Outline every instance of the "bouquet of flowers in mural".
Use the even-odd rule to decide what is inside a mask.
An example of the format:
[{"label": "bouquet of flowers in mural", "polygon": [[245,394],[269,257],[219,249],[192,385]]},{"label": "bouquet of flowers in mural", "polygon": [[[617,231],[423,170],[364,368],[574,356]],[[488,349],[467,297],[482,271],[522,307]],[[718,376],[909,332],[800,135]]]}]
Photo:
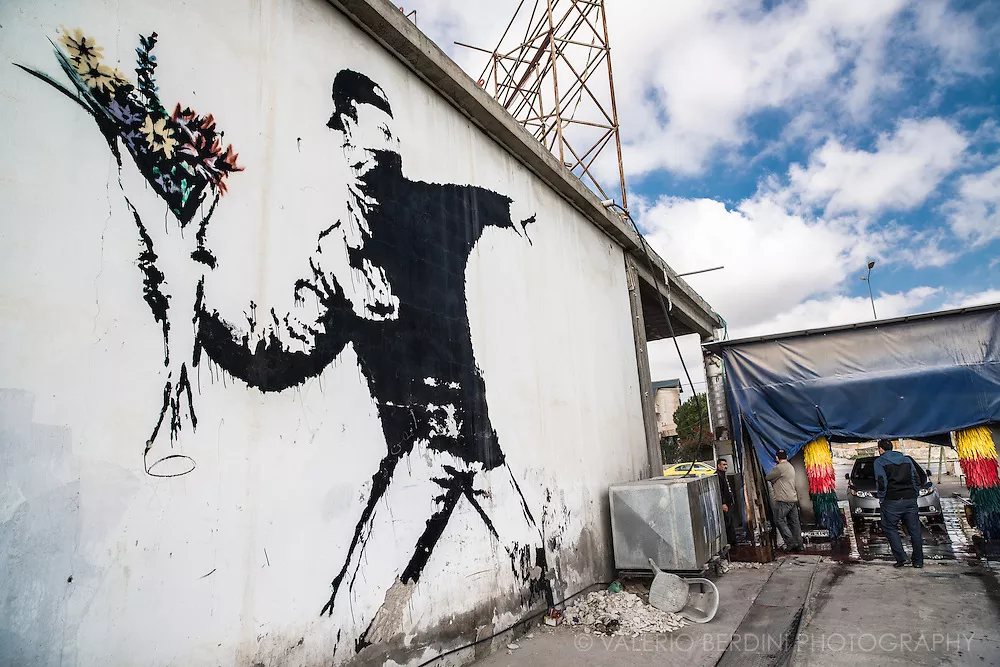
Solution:
[{"label": "bouquet of flowers in mural", "polygon": [[830,446],[825,436],[806,444],[804,451],[805,466],[809,483],[809,491],[816,517],[817,526],[828,530],[832,539],[843,537],[844,531],[844,523],[836,496],[836,478]]},{"label": "bouquet of flowers in mural", "polygon": [[19,65],[22,69],[54,86],[86,109],[95,119],[119,162],[118,139],[124,144],[141,172],[183,226],[190,222],[209,192],[213,195],[212,205],[226,190],[226,179],[229,174],[242,170],[231,145],[222,148],[222,136],[212,115],[203,116],[177,103],[170,114],[159,100],[155,79],[156,57],[153,52],[157,39],[156,33],[139,37],[140,45],[137,49],[136,83],[131,82],[123,73],[104,62],[103,49],[78,29],[63,31],[55,48],[55,54],[63,71],[74,85],[76,92],[71,92],[44,73]]}]

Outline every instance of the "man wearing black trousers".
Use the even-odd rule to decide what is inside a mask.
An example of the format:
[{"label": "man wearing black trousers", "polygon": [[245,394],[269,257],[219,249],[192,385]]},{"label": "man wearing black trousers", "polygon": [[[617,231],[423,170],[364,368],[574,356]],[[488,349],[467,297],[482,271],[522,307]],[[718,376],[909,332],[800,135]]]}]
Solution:
[{"label": "man wearing black trousers", "polygon": [[731,483],[728,479],[727,475],[728,467],[728,461],[723,457],[719,457],[717,461],[717,470],[716,474],[719,481],[721,496],[723,515],[723,521],[726,531],[728,541],[730,545],[735,545],[737,541],[736,523],[739,519],[739,512],[735,500],[735,495]]},{"label": "man wearing black trousers", "polygon": [[880,455],[874,463],[877,491],[881,506],[881,523],[896,561],[894,567],[903,567],[907,562],[898,527],[900,520],[904,521],[912,542],[912,563],[915,568],[923,568],[922,535],[918,512],[917,498],[919,493],[919,485],[917,475],[911,460],[900,452],[894,451],[891,440],[882,439],[878,443]]}]

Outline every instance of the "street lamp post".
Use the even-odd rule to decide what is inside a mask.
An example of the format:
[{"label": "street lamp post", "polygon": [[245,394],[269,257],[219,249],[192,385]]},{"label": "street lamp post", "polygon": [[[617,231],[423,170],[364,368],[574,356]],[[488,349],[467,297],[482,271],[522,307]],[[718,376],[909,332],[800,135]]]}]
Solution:
[{"label": "street lamp post", "polygon": [[869,294],[873,312],[873,316],[877,321],[877,316],[870,279],[871,275],[871,272],[875,265],[875,260],[870,260],[867,264],[868,271],[867,276],[861,276],[860,279],[867,282]]}]

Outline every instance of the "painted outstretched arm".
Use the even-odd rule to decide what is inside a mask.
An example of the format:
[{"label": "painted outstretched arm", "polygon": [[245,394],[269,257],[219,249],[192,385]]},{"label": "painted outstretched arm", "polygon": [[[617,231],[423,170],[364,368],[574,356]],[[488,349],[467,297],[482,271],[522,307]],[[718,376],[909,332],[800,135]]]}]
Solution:
[{"label": "painted outstretched arm", "polygon": [[299,279],[294,286],[295,302],[303,307],[295,310],[307,310],[306,303],[312,303],[311,313],[280,311],[272,307],[259,315],[256,304],[251,303],[246,327],[242,329],[224,318],[206,302],[203,282],[197,286],[194,318],[196,329],[193,358],[196,366],[203,352],[225,372],[264,392],[281,391],[301,384],[317,376],[337,357],[347,344],[352,322],[347,305],[338,286],[329,282],[313,260],[308,262],[313,277]]}]

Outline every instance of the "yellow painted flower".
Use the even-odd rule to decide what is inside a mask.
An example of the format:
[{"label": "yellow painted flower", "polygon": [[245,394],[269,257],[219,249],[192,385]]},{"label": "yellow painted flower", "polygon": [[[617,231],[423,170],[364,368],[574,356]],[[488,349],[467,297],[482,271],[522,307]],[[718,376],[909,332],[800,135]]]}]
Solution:
[{"label": "yellow painted flower", "polygon": [[155,151],[162,151],[166,158],[172,157],[177,140],[173,138],[173,130],[166,126],[166,117],[154,122],[151,116],[147,115],[141,131],[146,138],[148,145]]},{"label": "yellow painted flower", "polygon": [[81,30],[78,28],[72,31],[64,29],[59,40],[62,43],[71,59],[80,67],[82,62],[88,61],[95,63],[99,62],[103,57],[103,47],[97,46],[95,40],[89,37],[85,36]]},{"label": "yellow painted flower", "polygon": [[115,70],[103,64],[97,63],[93,61],[82,61],[88,64],[88,68],[84,71],[80,72],[81,78],[87,86],[93,89],[104,90],[108,92],[112,92],[116,84]]},{"label": "yellow painted flower", "polygon": [[116,67],[112,69],[112,73],[113,85],[116,87],[129,83],[127,76],[123,73]]}]

